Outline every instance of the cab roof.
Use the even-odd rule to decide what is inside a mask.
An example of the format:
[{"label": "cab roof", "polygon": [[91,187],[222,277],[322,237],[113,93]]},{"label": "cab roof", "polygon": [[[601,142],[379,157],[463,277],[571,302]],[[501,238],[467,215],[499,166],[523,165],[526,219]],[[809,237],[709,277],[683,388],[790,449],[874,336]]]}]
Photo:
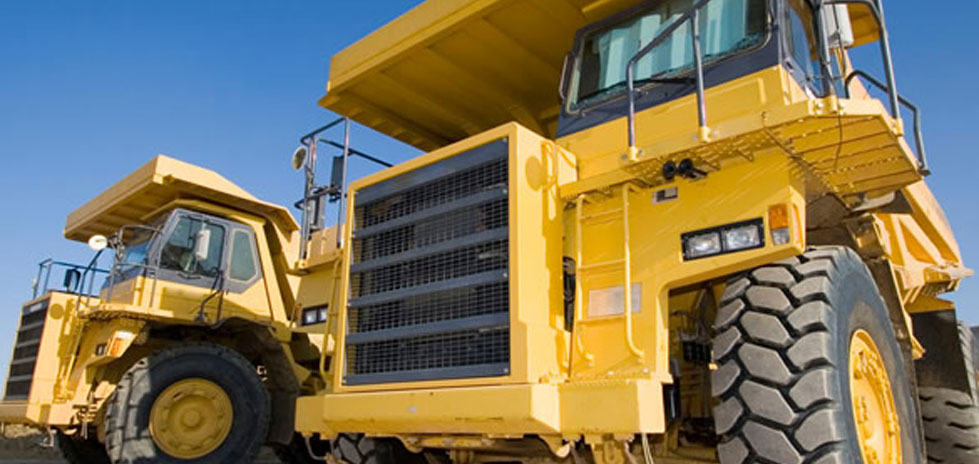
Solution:
[{"label": "cab roof", "polygon": [[558,89],[565,55],[572,47],[576,32],[583,27],[641,2],[637,0],[428,0],[335,55],[331,60],[328,91],[319,103],[328,109],[424,150],[437,148],[508,122],[516,121],[544,135],[554,134],[560,112]]},{"label": "cab roof", "polygon": [[[514,120],[544,136],[553,136],[561,110],[558,90],[565,54],[571,50],[577,30],[638,4],[644,0],[428,0],[332,57],[327,93],[319,102],[324,107],[423,150],[431,150]],[[849,5],[858,46],[876,40],[876,24],[863,6]]]},{"label": "cab roof", "polygon": [[72,240],[85,241],[95,234],[111,235],[124,225],[145,223],[152,218],[148,217],[178,199],[196,199],[232,208],[262,217],[270,221],[286,234],[298,230],[298,225],[286,208],[259,200],[238,186],[212,171],[165,156],[159,155],[69,215],[64,230],[65,237]]}]

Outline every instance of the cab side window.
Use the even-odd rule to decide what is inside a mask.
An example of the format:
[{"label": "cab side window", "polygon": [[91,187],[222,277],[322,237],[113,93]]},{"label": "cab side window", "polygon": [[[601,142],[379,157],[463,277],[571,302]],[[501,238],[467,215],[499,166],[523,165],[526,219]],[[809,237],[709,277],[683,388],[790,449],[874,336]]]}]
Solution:
[{"label": "cab side window", "polygon": [[231,246],[231,255],[229,269],[229,278],[237,281],[248,282],[258,274],[255,245],[250,234],[244,230],[238,229],[234,229],[232,233]]},{"label": "cab side window", "polygon": [[816,94],[822,93],[821,79],[822,73],[819,60],[820,55],[819,44],[816,34],[814,11],[807,0],[787,0],[785,11],[786,17],[784,22],[787,30],[786,40],[788,56],[791,61],[790,65],[793,69],[793,74],[802,82],[804,87]]},{"label": "cab side window", "polygon": [[225,233],[224,227],[195,218],[185,216],[179,219],[161,252],[160,263],[161,268],[183,272],[192,275],[211,277],[216,277],[221,270],[221,264],[223,256]]}]

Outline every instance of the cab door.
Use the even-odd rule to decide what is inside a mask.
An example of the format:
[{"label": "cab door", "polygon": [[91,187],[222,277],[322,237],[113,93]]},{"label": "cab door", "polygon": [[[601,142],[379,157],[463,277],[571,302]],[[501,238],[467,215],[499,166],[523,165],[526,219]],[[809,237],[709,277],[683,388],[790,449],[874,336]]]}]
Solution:
[{"label": "cab door", "polygon": [[262,275],[253,231],[243,224],[203,214],[179,211],[169,225],[160,251],[157,275],[160,295],[158,309],[172,313],[174,317],[194,319],[199,322],[214,323],[230,317],[257,319],[269,317],[269,304],[265,286],[261,285]]}]

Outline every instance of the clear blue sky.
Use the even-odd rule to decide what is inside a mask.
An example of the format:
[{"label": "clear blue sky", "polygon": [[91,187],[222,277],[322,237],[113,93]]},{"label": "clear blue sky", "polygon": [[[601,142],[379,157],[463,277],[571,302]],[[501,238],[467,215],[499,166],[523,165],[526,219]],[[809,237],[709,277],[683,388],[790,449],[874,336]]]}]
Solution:
[{"label": "clear blue sky", "polygon": [[[0,268],[0,375],[5,376],[11,342],[21,304],[29,297],[37,262],[48,257],[83,262],[92,256],[85,245],[67,241],[60,235],[67,214],[155,155],[166,154],[216,170],[262,199],[289,205],[301,195],[301,177],[290,169],[288,159],[300,134],[334,117],[315,103],[325,90],[329,56],[418,3],[406,0],[322,1],[64,1],[0,0],[0,225],[0,250],[6,262]],[[969,265],[979,267],[979,163],[976,152],[979,117],[979,63],[976,59],[978,2],[956,2],[934,9],[929,2],[886,1],[900,91],[924,108],[926,135],[934,173],[929,182],[945,208]],[[418,152],[359,127],[354,134],[354,145],[397,161],[416,156]],[[979,324],[979,281],[971,279],[953,296],[964,318]],[[857,55],[865,62],[877,59],[873,47]]]}]

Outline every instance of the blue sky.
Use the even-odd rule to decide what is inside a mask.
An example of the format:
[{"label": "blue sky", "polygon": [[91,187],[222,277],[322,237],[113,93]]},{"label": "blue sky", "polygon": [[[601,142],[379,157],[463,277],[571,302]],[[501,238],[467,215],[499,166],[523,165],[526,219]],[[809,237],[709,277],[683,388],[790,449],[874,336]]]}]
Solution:
[{"label": "blue sky", "polygon": [[[0,218],[0,249],[6,261],[0,268],[0,371],[4,374],[19,307],[29,296],[37,262],[48,257],[84,262],[92,255],[84,245],[65,240],[61,234],[67,214],[160,152],[215,170],[261,198],[278,204],[290,204],[302,195],[301,176],[290,169],[288,160],[300,134],[334,117],[315,103],[325,90],[329,56],[415,5],[417,1],[379,0],[368,1],[62,1],[0,0]],[[900,91],[923,107],[925,133],[934,174],[928,182],[945,208],[969,265],[979,266],[979,190],[976,139],[979,110],[975,17],[979,16],[979,2],[955,2],[954,9],[927,8],[923,2],[886,1]],[[363,128],[355,128],[353,140],[356,147],[398,162],[416,156],[418,152]],[[979,281],[971,279],[953,296],[964,319],[979,324]],[[857,65],[875,68],[876,48],[866,47],[857,56]]]}]

